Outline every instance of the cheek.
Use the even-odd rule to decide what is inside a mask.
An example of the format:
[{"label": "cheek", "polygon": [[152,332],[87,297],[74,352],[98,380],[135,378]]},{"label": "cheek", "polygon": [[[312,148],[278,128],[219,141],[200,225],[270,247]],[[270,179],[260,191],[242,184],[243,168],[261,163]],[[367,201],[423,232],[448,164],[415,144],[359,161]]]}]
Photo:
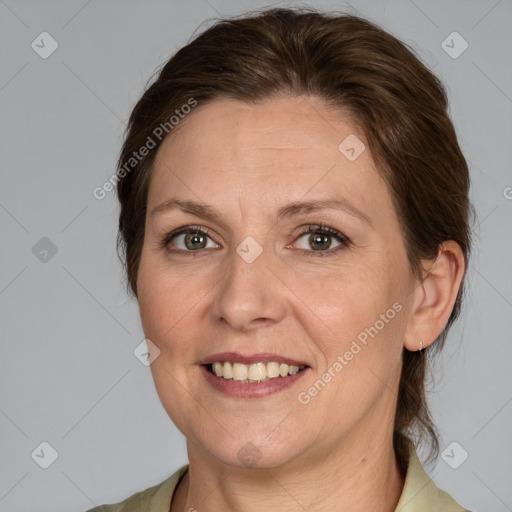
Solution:
[{"label": "cheek", "polygon": [[140,264],[137,283],[138,291],[138,302],[141,320],[145,336],[158,346],[161,351],[172,352],[179,350],[174,340],[179,341],[176,332],[186,318],[187,310],[190,310],[189,302],[193,300],[192,296],[188,301],[186,297],[186,288],[176,285],[173,281],[172,274],[167,268],[165,272],[149,259],[143,257]]},{"label": "cheek", "polygon": [[330,370],[338,377],[332,391],[342,403],[360,400],[360,389],[366,389],[369,395],[381,392],[382,382],[392,383],[399,366],[404,328],[404,284],[398,267],[390,267],[388,263],[374,261],[367,265],[360,261],[335,273],[320,279],[295,279],[294,292],[302,299],[307,308],[302,307],[303,315],[301,322],[321,355],[318,360],[318,374]]},{"label": "cheek", "polygon": [[190,431],[189,418],[200,416],[201,410],[196,400],[190,400],[191,393],[197,397],[192,391],[187,372],[194,358],[191,352],[194,346],[193,340],[188,334],[193,334],[191,308],[183,293],[188,289],[183,285],[176,285],[174,275],[168,270],[163,272],[157,263],[142,258],[137,281],[140,316],[145,336],[158,347],[160,353],[150,366],[156,390],[161,402],[169,416],[181,432],[185,433]]},{"label": "cheek", "polygon": [[383,273],[375,270],[375,265],[364,266],[361,261],[359,264],[345,265],[324,275],[293,277],[293,290],[303,306],[310,312],[314,325],[318,328],[320,323],[321,332],[326,332],[334,344],[339,344],[341,340],[350,338],[360,330],[375,322],[381,313],[385,312],[393,303],[393,287],[388,278],[383,278]]}]

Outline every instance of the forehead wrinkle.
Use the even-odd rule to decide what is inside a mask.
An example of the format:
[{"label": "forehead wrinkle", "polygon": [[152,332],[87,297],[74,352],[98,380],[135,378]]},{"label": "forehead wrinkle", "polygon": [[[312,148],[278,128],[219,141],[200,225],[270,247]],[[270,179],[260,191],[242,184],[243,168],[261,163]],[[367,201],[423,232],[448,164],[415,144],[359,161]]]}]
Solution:
[{"label": "forehead wrinkle", "polygon": [[289,149],[298,150],[296,149],[314,151],[318,149],[310,146],[281,145],[266,145],[262,144],[260,145],[243,146],[238,149],[244,150],[249,149],[266,149],[285,150]]}]

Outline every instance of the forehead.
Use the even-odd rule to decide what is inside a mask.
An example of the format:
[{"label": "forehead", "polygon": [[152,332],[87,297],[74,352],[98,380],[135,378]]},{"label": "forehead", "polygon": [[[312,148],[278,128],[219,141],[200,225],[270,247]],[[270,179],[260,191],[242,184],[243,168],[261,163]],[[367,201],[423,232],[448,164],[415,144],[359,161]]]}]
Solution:
[{"label": "forehead", "polygon": [[[158,152],[160,156],[165,156],[170,145],[175,155],[181,157],[186,156],[187,161],[203,158],[206,152],[209,157],[226,159],[236,155],[243,158],[242,152],[246,152],[254,158],[264,154],[265,150],[280,150],[284,153],[302,153],[299,158],[305,158],[306,152],[310,154],[327,149],[337,150],[340,142],[349,134],[355,134],[362,141],[366,138],[350,114],[340,109],[329,108],[321,98],[313,96],[300,96],[269,99],[259,103],[251,104],[232,99],[218,99],[204,105],[200,105],[188,115],[171,135],[162,144]],[[192,144],[195,152],[184,155]]]},{"label": "forehead", "polygon": [[156,156],[148,199],[148,205],[155,205],[172,195],[229,205],[224,199],[231,195],[265,203],[277,203],[281,199],[296,200],[306,196],[310,198],[336,194],[349,197],[363,210],[374,210],[391,207],[389,195],[372,159],[365,137],[357,123],[345,111],[330,108],[319,98],[302,96],[274,99],[256,104],[250,104],[231,99],[215,100],[203,106],[199,105],[181,123],[177,130],[164,140]]}]

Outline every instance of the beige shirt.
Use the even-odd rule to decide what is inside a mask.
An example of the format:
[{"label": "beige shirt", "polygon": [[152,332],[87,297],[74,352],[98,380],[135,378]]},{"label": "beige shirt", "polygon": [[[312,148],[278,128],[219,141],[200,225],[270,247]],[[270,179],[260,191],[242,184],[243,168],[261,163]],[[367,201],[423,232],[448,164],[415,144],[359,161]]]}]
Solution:
[{"label": "beige shirt", "polygon": [[[403,490],[395,512],[470,512],[461,506],[448,494],[437,487],[424,470],[416,452],[413,448],[410,453],[410,457]],[[188,470],[188,464],[179,469],[167,479],[160,483],[141,492],[136,493],[119,503],[108,505],[103,505],[89,510],[86,512],[169,512],[172,498],[179,479]]]}]

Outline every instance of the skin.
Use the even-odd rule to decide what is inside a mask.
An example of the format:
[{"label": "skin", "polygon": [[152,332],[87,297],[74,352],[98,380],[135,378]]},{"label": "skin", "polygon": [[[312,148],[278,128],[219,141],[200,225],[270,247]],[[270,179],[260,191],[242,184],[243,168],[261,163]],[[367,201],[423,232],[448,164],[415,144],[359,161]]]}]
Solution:
[{"label": "skin", "polygon": [[[423,262],[424,279],[416,280],[409,266],[398,220],[388,189],[378,173],[368,148],[353,162],[346,158],[337,147],[350,134],[354,134],[369,148],[363,133],[346,113],[328,107],[319,97],[279,97],[254,106],[226,98],[196,107],[159,147],[149,190],[144,242],[137,281],[139,306],[144,333],[161,352],[150,365],[157,393],[171,419],[186,437],[190,469],[178,486],[170,511],[235,511],[277,510],[340,511],[395,510],[405,481],[398,469],[392,445],[393,424],[403,349],[418,350],[420,338],[425,349],[441,332],[449,318],[466,266],[458,244],[445,241],[436,260]],[[209,355],[223,351],[274,352],[307,362],[310,368],[292,387],[261,399],[230,398],[213,389],[202,375],[198,362]],[[358,334],[374,324],[397,302],[402,308],[305,406],[298,399],[298,393],[306,391],[348,350]],[[368,222],[341,209],[301,213],[278,221],[277,210],[290,202],[326,199],[345,198],[368,218]],[[200,217],[174,209],[150,215],[154,208],[172,197],[206,203],[220,211],[221,220]],[[332,236],[324,257],[307,241],[311,232],[302,235],[300,228],[321,223],[337,230],[351,240],[345,247]],[[163,249],[159,240],[176,228],[193,225],[211,230],[205,248],[187,249],[184,235],[178,235]],[[261,245],[262,254],[249,264],[235,250],[248,235]],[[237,455],[248,442],[255,446],[260,458],[249,468]]]}]

